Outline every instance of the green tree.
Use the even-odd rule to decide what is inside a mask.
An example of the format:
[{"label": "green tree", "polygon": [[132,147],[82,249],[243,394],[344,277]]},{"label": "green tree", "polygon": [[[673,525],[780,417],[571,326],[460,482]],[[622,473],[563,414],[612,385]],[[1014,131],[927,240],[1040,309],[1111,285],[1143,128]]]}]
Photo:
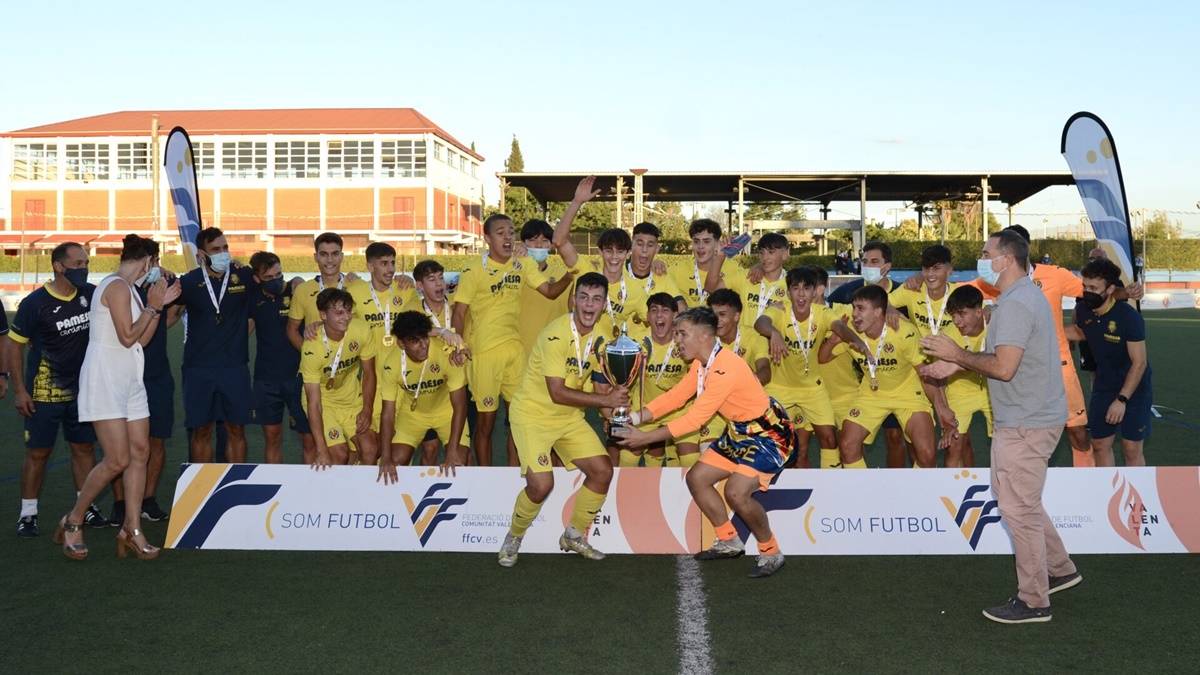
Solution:
[{"label": "green tree", "polygon": [[[541,217],[541,207],[528,190],[522,187],[513,187],[503,191],[501,210],[511,218],[518,228],[528,220]],[[521,173],[525,171],[524,159],[517,138],[514,133],[509,157],[504,161],[505,171],[509,173]]]},{"label": "green tree", "polygon": [[[1170,220],[1167,213],[1162,211],[1156,211],[1152,216],[1144,221],[1144,237],[1151,240],[1160,239],[1177,239],[1181,237],[1183,228],[1181,221],[1177,220],[1173,223]],[[1142,234],[1141,227],[1136,234]]]}]

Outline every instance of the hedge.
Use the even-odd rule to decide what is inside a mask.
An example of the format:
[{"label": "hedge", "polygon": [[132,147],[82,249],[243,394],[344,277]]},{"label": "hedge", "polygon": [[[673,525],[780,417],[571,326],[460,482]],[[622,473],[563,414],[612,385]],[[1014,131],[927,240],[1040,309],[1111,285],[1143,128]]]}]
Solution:
[{"label": "hedge", "polygon": [[[1147,269],[1190,270],[1200,269],[1200,239],[1176,239],[1172,240],[1149,240],[1146,252]],[[1035,261],[1048,253],[1053,263],[1071,269],[1079,269],[1086,261],[1087,252],[1096,246],[1094,240],[1036,240],[1030,250]],[[896,241],[889,243],[893,250],[893,267],[897,269],[919,269],[921,251],[934,242],[922,241]],[[983,243],[974,241],[949,241],[945,244],[951,249],[955,268],[961,270],[973,270]],[[308,255],[283,255],[281,259],[285,272],[301,274],[317,273],[315,261]],[[785,267],[789,268],[816,263],[827,269],[833,270],[833,256],[804,252],[789,257]],[[431,255],[416,258],[438,260],[447,271],[459,271],[478,257],[474,255]],[[25,272],[30,273],[48,272],[51,268],[48,252],[25,255]],[[118,263],[118,256],[92,256],[90,263],[90,271],[99,273],[115,271]],[[14,273],[22,271],[20,257],[15,255],[0,256],[0,273]],[[343,263],[347,270],[365,271],[365,258],[360,255],[346,255]],[[184,269],[183,258],[177,254],[166,254],[161,258],[166,267],[177,271]],[[415,259],[410,255],[400,255],[397,264],[398,268],[405,271],[411,270]],[[675,261],[687,263],[691,256],[676,254],[665,254],[658,256],[669,264]],[[743,255],[736,260],[745,267],[753,266],[758,256]],[[1135,244],[1135,256],[1142,253],[1141,241]]]}]

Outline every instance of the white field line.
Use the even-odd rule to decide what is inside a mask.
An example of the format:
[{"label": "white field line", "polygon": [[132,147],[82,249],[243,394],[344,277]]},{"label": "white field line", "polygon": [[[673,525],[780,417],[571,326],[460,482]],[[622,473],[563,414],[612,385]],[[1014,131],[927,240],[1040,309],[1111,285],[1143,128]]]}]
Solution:
[{"label": "white field line", "polygon": [[711,643],[708,627],[708,614],[706,596],[700,569],[700,564],[689,555],[678,555],[676,559],[677,585],[678,646],[680,658],[680,673],[686,675],[706,675],[716,672],[710,651]]}]

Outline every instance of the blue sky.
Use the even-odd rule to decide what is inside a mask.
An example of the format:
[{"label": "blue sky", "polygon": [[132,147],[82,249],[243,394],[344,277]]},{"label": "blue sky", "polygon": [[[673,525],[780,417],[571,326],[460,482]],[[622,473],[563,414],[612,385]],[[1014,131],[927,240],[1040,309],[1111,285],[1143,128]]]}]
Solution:
[{"label": "blue sky", "polygon": [[[1057,147],[1063,125],[1072,113],[1088,109],[1105,119],[1117,141],[1131,207],[1176,211],[1189,233],[1200,236],[1200,181],[1195,180],[1200,141],[1194,122],[1200,112],[1194,41],[1199,11],[1181,3],[1077,2],[741,2],[473,3],[325,2],[256,3],[213,0],[202,3],[23,2],[5,7],[6,46],[0,77],[8,94],[0,104],[0,129],[8,130],[119,110],[199,108],[414,107],[488,157],[487,174],[501,170],[513,133],[519,136],[528,171],[696,170],[963,170],[1066,169]],[[1051,224],[1077,223],[1083,207],[1073,189],[1056,189],[1017,207],[1018,221],[1037,228],[1045,212]],[[890,221],[886,204],[872,213]]]}]

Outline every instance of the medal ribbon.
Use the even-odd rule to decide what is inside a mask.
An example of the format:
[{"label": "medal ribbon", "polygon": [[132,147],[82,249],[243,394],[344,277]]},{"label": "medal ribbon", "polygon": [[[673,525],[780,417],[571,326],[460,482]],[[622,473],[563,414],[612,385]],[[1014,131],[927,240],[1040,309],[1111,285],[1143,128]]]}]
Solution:
[{"label": "medal ribbon", "polygon": [[228,268],[224,274],[219,297],[215,293],[210,279],[210,275],[205,270],[204,278],[207,291],[214,307],[217,319],[219,320],[221,312],[220,303],[223,299],[226,293],[231,272]]},{"label": "medal ribbon", "polygon": [[393,288],[389,286],[388,302],[386,304],[386,310],[382,307],[374,286],[373,282],[368,282],[372,298],[375,305],[380,312],[384,314],[384,329],[385,335],[390,335],[392,326],[391,317],[391,301],[394,294]]},{"label": "medal ribbon", "polygon": [[805,373],[809,373],[809,356],[814,328],[814,311],[810,306],[806,336],[802,336],[793,310],[791,317],[792,327],[801,346],[801,350],[805,363]]},{"label": "medal ribbon", "polygon": [[698,369],[697,384],[697,390],[696,397],[699,398],[702,394],[704,390],[704,384],[708,374],[715,360],[715,357],[722,347],[719,340],[717,340],[715,346],[710,354],[706,364]]},{"label": "medal ribbon", "polygon": [[[335,379],[336,374],[339,369],[346,336],[344,335],[340,343],[337,351],[334,355],[330,366],[331,370],[329,378],[331,380]],[[323,325],[321,331],[322,339],[327,351],[332,351],[328,340],[326,331]]]},{"label": "medal ribbon", "polygon": [[[343,289],[345,275],[340,273],[337,287],[340,291]],[[323,280],[323,278],[319,275],[317,279],[319,286],[320,291],[325,291],[325,286]]]},{"label": "medal ribbon", "polygon": [[867,362],[870,378],[877,381],[876,374],[879,359],[882,353],[883,347],[887,333],[888,327],[884,324],[876,347],[873,359],[868,359]]},{"label": "medal ribbon", "polygon": [[925,294],[925,298],[927,306],[927,312],[931,334],[935,336],[938,335],[941,328],[941,321],[944,315],[946,307],[948,303],[948,296],[944,293],[942,304],[935,321],[933,314],[933,302],[930,298],[926,287]]},{"label": "medal ribbon", "polygon": [[582,354],[590,354],[595,336],[595,331],[590,334],[585,347],[581,355],[579,342],[580,338],[574,319],[573,311],[569,316],[575,351],[577,358],[577,365],[579,376],[582,380],[584,373],[584,363]]},{"label": "medal ribbon", "polygon": [[412,394],[413,398],[413,405],[415,406],[419,399],[421,391],[421,384],[423,383],[427,365],[429,360],[428,356],[422,363],[422,367],[416,384],[410,389],[406,379],[407,367],[406,351],[401,347],[400,351],[401,355],[401,367],[402,383],[406,391]]}]

